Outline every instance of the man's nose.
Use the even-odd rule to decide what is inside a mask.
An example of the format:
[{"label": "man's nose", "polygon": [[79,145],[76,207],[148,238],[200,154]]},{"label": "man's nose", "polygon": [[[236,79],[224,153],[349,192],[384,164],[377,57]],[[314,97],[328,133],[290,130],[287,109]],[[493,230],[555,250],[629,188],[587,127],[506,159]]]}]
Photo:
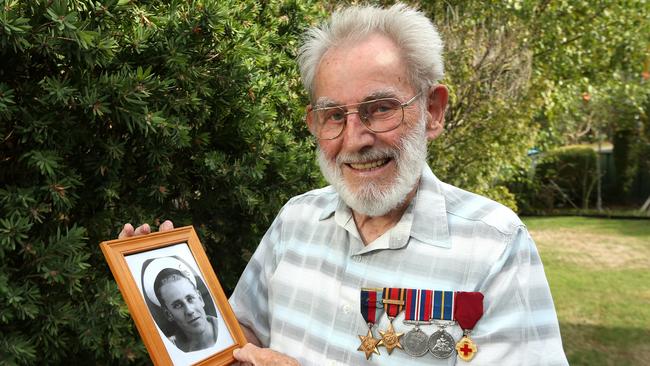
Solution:
[{"label": "man's nose", "polygon": [[351,151],[358,151],[365,147],[374,144],[375,138],[375,133],[369,130],[362,119],[358,110],[355,110],[346,112],[347,116],[346,125],[343,135],[345,149]]},{"label": "man's nose", "polygon": [[191,306],[189,305],[191,304],[186,304],[185,308],[185,312],[188,316],[193,314],[195,312],[193,307]]}]

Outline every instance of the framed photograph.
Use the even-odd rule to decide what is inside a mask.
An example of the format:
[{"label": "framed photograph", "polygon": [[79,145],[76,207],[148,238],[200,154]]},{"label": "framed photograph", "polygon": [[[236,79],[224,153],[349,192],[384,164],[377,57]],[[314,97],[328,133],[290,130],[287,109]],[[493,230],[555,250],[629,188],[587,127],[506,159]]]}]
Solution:
[{"label": "framed photograph", "polygon": [[235,361],[232,355],[233,350],[244,345],[246,340],[194,229],[190,226],[163,232],[102,242],[100,246],[152,360],[155,365],[228,365]]}]

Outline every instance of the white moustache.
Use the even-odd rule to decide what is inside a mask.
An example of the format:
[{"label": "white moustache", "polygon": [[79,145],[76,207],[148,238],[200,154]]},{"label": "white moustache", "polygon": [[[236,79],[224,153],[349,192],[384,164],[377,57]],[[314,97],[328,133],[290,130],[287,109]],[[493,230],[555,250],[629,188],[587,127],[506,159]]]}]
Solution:
[{"label": "white moustache", "polygon": [[389,159],[397,159],[399,156],[399,152],[394,149],[373,149],[362,152],[356,153],[351,153],[339,154],[336,159],[336,164],[339,166],[343,164],[365,164],[377,161],[385,161]]}]

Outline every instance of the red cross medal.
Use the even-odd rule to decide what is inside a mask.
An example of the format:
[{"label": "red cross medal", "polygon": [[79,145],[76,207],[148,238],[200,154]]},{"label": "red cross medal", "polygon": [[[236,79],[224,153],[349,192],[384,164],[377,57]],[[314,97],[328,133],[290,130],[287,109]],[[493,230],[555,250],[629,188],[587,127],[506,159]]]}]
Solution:
[{"label": "red cross medal", "polygon": [[478,350],[476,344],[471,340],[470,335],[471,331],[483,314],[483,294],[479,292],[457,292],[455,298],[455,303],[454,316],[460,326],[463,330],[463,336],[455,347],[459,357],[464,361],[468,361],[472,360]]},{"label": "red cross medal", "polygon": [[477,351],[477,348],[473,341],[465,334],[461,339],[456,345],[456,349],[459,357],[465,361],[470,361],[474,356]]}]

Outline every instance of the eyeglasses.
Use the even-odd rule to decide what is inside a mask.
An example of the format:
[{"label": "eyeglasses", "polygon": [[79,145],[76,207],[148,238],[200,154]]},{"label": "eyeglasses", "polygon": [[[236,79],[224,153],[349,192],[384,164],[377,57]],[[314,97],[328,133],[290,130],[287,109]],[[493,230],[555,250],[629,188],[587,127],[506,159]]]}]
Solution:
[{"label": "eyeglasses", "polygon": [[[365,127],[369,130],[376,133],[388,132],[397,128],[403,122],[404,116],[404,108],[408,106],[416,100],[422,93],[420,92],[404,103],[395,98],[384,98],[367,101],[359,103],[340,106],[317,108],[311,111],[314,123],[312,132],[318,139],[327,140],[335,139],[340,136],[344,129],[350,114],[358,114],[360,119]],[[356,110],[350,110],[348,109],[356,105]]]}]

